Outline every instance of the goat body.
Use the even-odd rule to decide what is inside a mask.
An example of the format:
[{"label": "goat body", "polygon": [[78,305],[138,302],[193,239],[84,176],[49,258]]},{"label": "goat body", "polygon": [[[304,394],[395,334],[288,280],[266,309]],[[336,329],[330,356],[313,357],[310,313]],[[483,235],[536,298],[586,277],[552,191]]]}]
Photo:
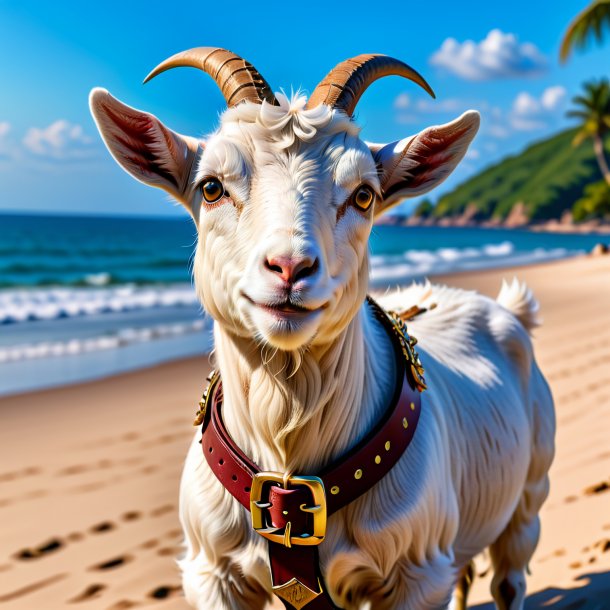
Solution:
[{"label": "goat body", "polygon": [[[500,608],[519,608],[525,593],[524,571],[537,543],[539,532],[538,511],[548,493],[548,471],[553,455],[554,419],[551,394],[534,360],[527,328],[532,322],[536,304],[526,290],[516,283],[502,291],[499,303],[478,294],[434,285],[416,285],[379,299],[382,306],[399,311],[413,304],[437,306],[408,324],[416,338],[430,387],[423,396],[421,417],[414,440],[393,470],[365,495],[329,519],[327,537],[320,549],[322,570],[333,597],[341,607],[386,609],[445,608],[461,573],[473,557],[489,546],[495,573],[492,589]],[[266,470],[304,474],[314,472],[358,441],[380,416],[392,395],[393,354],[383,331],[365,306],[327,352],[306,354],[294,375],[286,358],[243,358],[244,346],[216,327],[216,356],[223,378],[225,421],[235,441]],[[266,542],[252,531],[249,516],[202,462],[198,433],[187,456],[181,487],[181,519],[186,533],[187,551],[181,562],[187,599],[198,608],[264,608],[270,589]],[[298,419],[293,416],[297,404],[308,406]],[[511,605],[500,605],[509,594]]]}]

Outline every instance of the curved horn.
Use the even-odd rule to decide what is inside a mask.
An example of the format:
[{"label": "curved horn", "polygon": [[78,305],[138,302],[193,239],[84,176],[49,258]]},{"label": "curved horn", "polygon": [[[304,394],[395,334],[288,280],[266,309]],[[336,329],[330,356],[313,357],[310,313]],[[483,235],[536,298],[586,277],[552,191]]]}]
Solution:
[{"label": "curved horn", "polygon": [[394,58],[378,54],[363,54],[344,61],[336,66],[316,87],[307,103],[306,108],[311,109],[322,103],[344,111],[351,117],[356,105],[365,90],[376,80],[385,76],[396,75],[406,77],[419,85],[435,99],[435,94],[429,85],[419,73],[406,64]]},{"label": "curved horn", "polygon": [[194,67],[202,70],[210,75],[218,85],[229,107],[235,106],[241,102],[246,101],[261,104],[264,100],[273,105],[279,105],[269,85],[257,70],[248,62],[239,56],[222,48],[210,47],[198,47],[176,54],[167,59],[150,72],[144,80],[144,84],[166,70],[177,67]]}]

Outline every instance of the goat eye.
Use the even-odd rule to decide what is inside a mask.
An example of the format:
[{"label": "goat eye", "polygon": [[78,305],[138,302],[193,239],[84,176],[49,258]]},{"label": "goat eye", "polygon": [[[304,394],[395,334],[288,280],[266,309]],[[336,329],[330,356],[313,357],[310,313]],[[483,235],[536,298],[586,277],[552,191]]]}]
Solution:
[{"label": "goat eye", "polygon": [[219,180],[214,178],[210,178],[205,181],[202,186],[202,191],[204,199],[208,203],[213,203],[219,200],[224,194],[224,188],[222,184]]},{"label": "goat eye", "polygon": [[362,185],[354,192],[353,199],[354,204],[362,211],[367,211],[371,206],[374,200],[375,195],[371,188],[365,185]]}]

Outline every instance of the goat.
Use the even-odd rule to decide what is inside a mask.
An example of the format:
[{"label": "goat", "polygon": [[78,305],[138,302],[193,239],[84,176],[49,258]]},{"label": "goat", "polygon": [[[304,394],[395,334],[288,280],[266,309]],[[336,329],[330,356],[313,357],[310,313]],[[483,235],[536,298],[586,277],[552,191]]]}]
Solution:
[{"label": "goat", "polygon": [[[177,66],[198,67],[216,79],[228,103],[217,130],[204,140],[174,133],[153,116],[122,104],[103,89],[93,89],[89,103],[100,133],[114,159],[137,180],[163,189],[185,206],[197,226],[199,237],[194,260],[194,283],[203,307],[214,319],[215,357],[223,382],[223,413],[228,431],[245,453],[265,470],[289,474],[313,472],[350,449],[373,426],[391,398],[396,364],[390,341],[365,300],[368,287],[368,239],[374,220],[404,198],[419,195],[441,183],[462,159],[479,126],[479,113],[470,110],[451,122],[385,145],[364,143],[352,115],[362,93],[376,79],[393,73],[410,79],[433,95],[428,83],[408,65],[383,55],[361,55],[336,66],[310,96],[275,94],[251,64],[224,49],[200,48],[177,54],[159,65],[148,78]],[[427,609],[447,607],[453,594],[454,606],[465,609],[470,559],[488,547],[494,571],[492,593],[498,609],[521,610],[525,595],[525,570],[539,539],[539,510],[548,493],[548,472],[554,453],[554,408],[549,389],[534,359],[529,332],[535,326],[537,305],[529,290],[516,282],[503,287],[496,301],[474,293],[426,283],[389,293],[379,301],[389,309],[437,305],[411,323],[429,381],[415,438],[394,468],[368,492],[329,519],[326,539],[319,549],[322,574],[334,603],[344,609]],[[186,599],[199,610],[261,609],[272,599],[265,541],[252,530],[248,514],[228,493],[204,462],[197,433],[186,460],[180,491],[180,516],[187,548],[180,562]]]}]

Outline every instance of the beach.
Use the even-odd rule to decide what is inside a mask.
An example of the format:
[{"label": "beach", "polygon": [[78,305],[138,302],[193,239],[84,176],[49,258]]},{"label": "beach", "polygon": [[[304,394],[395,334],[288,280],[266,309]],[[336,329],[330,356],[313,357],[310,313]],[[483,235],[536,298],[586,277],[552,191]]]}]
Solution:
[{"label": "beach", "polygon": [[[178,484],[183,460],[194,432],[191,423],[210,366],[208,357],[198,356],[86,383],[0,398],[0,606],[16,610],[54,610],[74,608],[89,610],[119,610],[131,608],[188,609],[181,593],[175,558],[179,555],[181,535],[177,516]],[[540,301],[543,326],[534,332],[535,354],[555,396],[558,423],[557,454],[551,472],[551,493],[542,511],[542,538],[530,566],[527,608],[565,610],[610,608],[610,265],[610,256],[574,258],[525,267],[468,272],[433,279],[496,297],[503,277],[524,279]],[[477,576],[470,607],[490,609],[488,559],[477,559]]]}]

